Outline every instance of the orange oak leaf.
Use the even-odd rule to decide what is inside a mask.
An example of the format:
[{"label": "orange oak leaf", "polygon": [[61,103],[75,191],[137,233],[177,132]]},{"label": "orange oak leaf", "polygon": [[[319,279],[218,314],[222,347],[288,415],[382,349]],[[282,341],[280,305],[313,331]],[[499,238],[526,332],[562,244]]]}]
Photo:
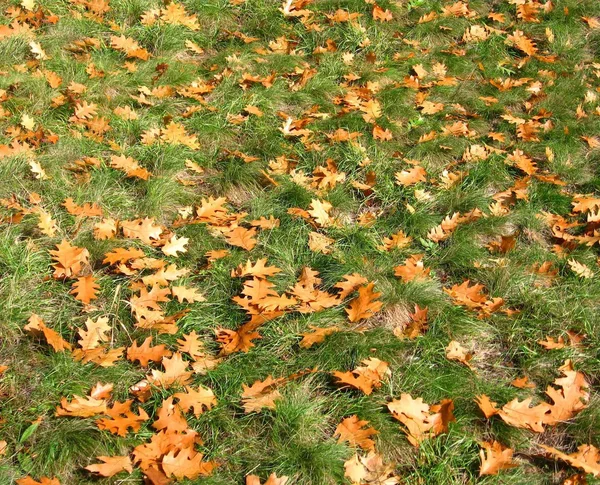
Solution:
[{"label": "orange oak leaf", "polygon": [[482,448],[480,452],[481,463],[479,476],[488,475],[496,475],[501,470],[516,467],[517,465],[512,462],[513,452],[512,448],[505,447],[497,441],[489,442],[486,441],[481,443]]},{"label": "orange oak leaf", "polygon": [[71,350],[71,345],[67,342],[55,331],[47,327],[43,320],[36,314],[32,314],[28,321],[29,323],[23,329],[35,335],[43,335],[49,345],[57,352],[61,352],[65,350]]},{"label": "orange oak leaf", "polygon": [[138,432],[143,422],[147,421],[149,417],[142,407],[138,408],[138,414],[134,413],[131,409],[132,400],[127,400],[123,402],[115,402],[111,407],[106,409],[105,413],[108,417],[97,420],[96,423],[99,429],[108,431],[119,436],[125,437],[129,431]]},{"label": "orange oak leaf", "polygon": [[381,387],[383,379],[387,376],[391,375],[388,364],[376,358],[371,358],[361,361],[365,365],[356,367],[353,371],[346,372],[334,371],[332,375],[338,379],[338,384],[355,388],[361,390],[365,395],[370,395],[375,388]]},{"label": "orange oak leaf", "polygon": [[396,485],[400,483],[400,478],[394,474],[395,464],[388,464],[384,463],[382,456],[371,450],[366,456],[360,456],[356,454],[344,463],[345,473],[345,477],[349,478],[353,485]]},{"label": "orange oak leaf", "polygon": [[415,254],[406,259],[403,265],[396,266],[394,274],[402,279],[402,281],[406,283],[418,279],[424,279],[429,275],[430,269],[425,267],[422,260],[423,256],[422,254]]},{"label": "orange oak leaf", "polygon": [[123,471],[127,471],[128,473],[132,473],[133,469],[131,460],[129,456],[99,456],[96,458],[104,463],[90,465],[85,467],[86,470],[104,477],[111,477]]},{"label": "orange oak leaf", "polygon": [[310,332],[302,333],[303,339],[299,342],[300,347],[305,348],[311,348],[315,344],[320,343],[324,341],[325,337],[339,331],[339,328],[334,326],[330,327],[318,327],[311,325],[308,326],[314,331]]},{"label": "orange oak leaf", "polygon": [[152,337],[149,335],[139,347],[136,341],[128,348],[126,353],[127,359],[133,362],[138,361],[143,367],[147,367],[149,362],[161,362],[164,357],[170,357],[173,353],[166,348],[164,344],[152,346]]},{"label": "orange oak leaf", "polygon": [[88,276],[78,277],[77,281],[73,283],[72,287],[71,294],[75,295],[75,299],[87,305],[92,300],[97,299],[97,292],[100,288],[100,284],[97,284],[96,280],[92,274]]},{"label": "orange oak leaf", "polygon": [[[288,480],[290,478],[286,476],[279,477],[273,472],[268,478],[262,485],[287,485],[286,484]],[[245,478],[245,485],[261,485],[261,482],[259,477],[255,475],[247,475]]]},{"label": "orange oak leaf", "polygon": [[171,291],[172,295],[182,304],[185,300],[189,303],[200,302],[205,301],[204,296],[194,288],[190,288],[183,286],[172,286]]},{"label": "orange oak leaf", "polygon": [[343,280],[335,284],[334,287],[340,289],[341,291],[338,296],[340,300],[344,299],[361,286],[368,282],[367,278],[364,277],[358,273],[353,273],[342,276]]},{"label": "orange oak leaf", "polygon": [[196,417],[200,416],[205,410],[209,410],[217,404],[217,400],[212,390],[203,386],[199,386],[198,389],[193,389],[192,387],[186,386],[186,392],[180,392],[173,394],[173,398],[178,399],[178,404],[182,409],[185,412],[192,410]]},{"label": "orange oak leaf", "polygon": [[591,444],[584,444],[579,446],[576,452],[569,454],[564,453],[554,448],[542,444],[541,446],[550,454],[557,458],[567,462],[571,465],[582,470],[586,473],[591,474],[595,477],[600,476],[600,450]]},{"label": "orange oak leaf", "polygon": [[90,417],[101,414],[105,414],[107,409],[107,404],[105,399],[90,397],[82,397],[75,394],[70,402],[64,397],[61,400],[61,405],[56,407],[56,416]]},{"label": "orange oak leaf", "polygon": [[357,415],[352,416],[344,419],[337,427],[334,433],[334,437],[339,436],[338,443],[341,443],[345,441],[349,442],[351,446],[357,446],[363,449],[374,451],[375,443],[370,437],[378,433],[373,427],[366,427],[369,423],[368,421],[359,419]]},{"label": "orange oak leaf", "polygon": [[192,372],[188,370],[189,363],[182,358],[182,354],[177,352],[177,353],[172,354],[171,358],[165,356],[162,359],[162,364],[164,368],[164,371],[152,370],[151,375],[147,378],[152,384],[166,388],[170,387],[175,384],[184,385],[188,383],[192,376]]},{"label": "orange oak leaf", "polygon": [[253,249],[256,245],[257,241],[255,237],[257,230],[253,227],[249,229],[239,226],[225,234],[226,239],[227,243],[244,249],[249,251]]},{"label": "orange oak leaf", "polygon": [[381,294],[373,291],[374,287],[374,283],[372,282],[364,286],[363,286],[358,289],[358,296],[354,299],[350,301],[349,306],[345,309],[351,322],[356,322],[372,316],[382,308],[383,302],[377,300]]},{"label": "orange oak leaf", "polygon": [[89,265],[89,253],[87,249],[71,245],[69,242],[63,239],[60,244],[58,244],[56,250],[50,250],[54,264],[52,265],[54,269],[53,277],[57,279],[74,277],[79,275],[84,268]]},{"label": "orange oak leaf", "polygon": [[22,478],[15,481],[16,485],[61,485],[57,478],[41,477],[39,481],[35,480],[29,476]]},{"label": "orange oak leaf", "polygon": [[286,380],[282,378],[274,379],[269,375],[264,381],[256,381],[250,386],[243,384],[242,387],[242,403],[245,413],[257,412],[264,408],[276,409],[276,400],[282,396],[276,388]]},{"label": "orange oak leaf", "polygon": [[453,413],[454,405],[452,400],[447,399],[443,400],[437,405],[431,406],[424,402],[422,398],[415,399],[409,394],[401,394],[400,400],[394,400],[386,405],[394,418],[401,422],[405,427],[403,429],[409,441],[413,446],[418,447],[421,441],[429,437],[435,436],[447,432],[449,423],[455,420]]},{"label": "orange oak leaf", "polygon": [[459,342],[455,341],[451,341],[446,348],[446,357],[450,360],[454,360],[459,362],[463,364],[472,369],[470,362],[473,356],[473,354],[465,349]]},{"label": "orange oak leaf", "polygon": [[215,462],[208,462],[202,461],[203,457],[202,453],[197,452],[190,448],[184,448],[178,451],[172,450],[163,457],[162,462],[162,467],[167,477],[174,476],[178,479],[187,478],[191,480],[195,479],[200,476],[207,476],[211,474],[214,469],[218,466]]}]

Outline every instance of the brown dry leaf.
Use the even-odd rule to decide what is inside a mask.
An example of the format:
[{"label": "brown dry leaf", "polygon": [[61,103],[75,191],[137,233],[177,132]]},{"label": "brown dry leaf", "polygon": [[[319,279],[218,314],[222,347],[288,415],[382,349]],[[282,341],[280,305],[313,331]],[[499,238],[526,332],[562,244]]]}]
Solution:
[{"label": "brown dry leaf", "polygon": [[302,333],[303,339],[299,342],[300,347],[305,348],[311,348],[315,344],[324,342],[325,337],[339,331],[339,328],[335,326],[329,327],[318,327],[311,325],[308,326],[314,331],[310,332]]},{"label": "brown dry leaf", "polygon": [[472,369],[474,368],[470,365],[470,361],[474,355],[461,346],[461,344],[456,341],[451,341],[448,345],[446,349],[446,357],[450,360],[454,360],[459,362],[463,364]]},{"label": "brown dry leaf", "polygon": [[355,291],[360,287],[366,283],[368,283],[367,279],[358,273],[354,273],[350,274],[343,275],[343,280],[335,284],[334,287],[340,289],[341,291],[338,296],[339,300],[344,300],[348,296]]},{"label": "brown dry leaf", "polygon": [[217,404],[217,400],[212,390],[206,387],[200,386],[197,389],[187,386],[185,388],[186,392],[180,392],[173,394],[173,398],[179,400],[178,404],[184,412],[189,412],[191,409],[196,417],[200,416],[205,410],[209,410]]},{"label": "brown dry leaf", "polygon": [[162,358],[162,364],[165,370],[164,371],[152,370],[151,374],[148,378],[149,382],[157,386],[168,388],[176,384],[179,385],[184,385],[188,383],[192,375],[192,371],[188,370],[189,363],[182,358],[182,354],[177,352],[173,354],[170,358],[166,356]]},{"label": "brown dry leaf", "polygon": [[112,383],[103,384],[99,381],[90,391],[90,397],[97,399],[109,399],[112,395],[113,387],[114,387]]},{"label": "brown dry leaf", "polygon": [[479,476],[488,475],[496,475],[500,470],[513,468],[518,466],[512,462],[513,452],[512,448],[505,447],[497,441],[489,442],[486,441],[481,443],[482,448],[480,452],[481,463]]},{"label": "brown dry leaf", "polygon": [[111,45],[114,49],[124,52],[127,56],[127,57],[136,58],[143,60],[149,59],[150,55],[148,51],[140,46],[134,39],[126,37],[122,35],[118,37],[114,35],[110,37]]},{"label": "brown dry leaf", "polygon": [[114,238],[117,232],[118,226],[118,221],[112,218],[105,218],[101,221],[94,224],[94,238],[98,240],[103,240],[110,239]]},{"label": "brown dry leaf", "polygon": [[248,260],[245,265],[241,264],[231,272],[231,277],[244,277],[251,276],[265,279],[281,272],[281,269],[274,266],[267,266],[267,258],[257,260],[255,264]]},{"label": "brown dry leaf", "polygon": [[427,438],[435,436],[447,432],[449,423],[455,421],[453,413],[454,405],[452,400],[446,399],[441,401],[438,405],[430,406],[424,402],[422,398],[415,399],[409,394],[401,394],[400,400],[394,400],[386,405],[394,418],[401,422],[405,427],[403,429],[409,441],[413,446],[418,447],[421,441]]},{"label": "brown dry leaf", "polygon": [[41,477],[39,481],[35,480],[29,476],[22,478],[15,481],[16,485],[61,485],[57,478]]},{"label": "brown dry leaf", "polygon": [[110,167],[114,168],[123,172],[129,177],[138,178],[142,180],[147,180],[152,174],[148,170],[143,167],[135,160],[131,157],[123,156],[125,155],[117,156],[112,155],[110,162]]},{"label": "brown dry leaf", "polygon": [[106,413],[107,407],[106,399],[98,399],[91,397],[83,397],[74,395],[70,403],[64,396],[61,400],[60,406],[57,406],[55,415],[58,416],[85,417],[89,417]]},{"label": "brown dry leaf", "polygon": [[185,300],[189,303],[200,302],[205,301],[204,296],[194,288],[190,288],[183,286],[172,286],[171,291],[172,295],[182,304]]},{"label": "brown dry leaf", "polygon": [[132,400],[127,400],[123,402],[116,402],[103,413],[109,417],[98,419],[96,423],[99,429],[108,431],[121,437],[125,437],[129,431],[134,432],[138,432],[143,422],[147,421],[149,417],[142,407],[138,408],[138,415],[131,410]]},{"label": "brown dry leaf", "polygon": [[70,214],[79,216],[90,217],[102,216],[103,214],[102,209],[95,203],[85,203],[81,206],[76,204],[73,199],[69,197],[62,204],[67,210]]},{"label": "brown dry leaf", "polygon": [[[273,472],[268,478],[262,485],[287,485],[286,484],[288,480],[290,478],[286,476],[279,477]],[[261,482],[259,477],[255,475],[247,475],[245,478],[245,485],[261,485]]]},{"label": "brown dry leaf", "polygon": [[61,352],[65,350],[71,350],[71,345],[67,342],[55,331],[47,327],[41,318],[36,314],[32,314],[29,319],[27,324],[23,329],[36,335],[43,335],[48,344],[57,352]]},{"label": "brown dry leaf", "polygon": [[264,408],[275,409],[276,405],[276,400],[282,396],[276,388],[284,382],[284,378],[273,379],[272,376],[268,376],[264,381],[256,381],[250,386],[243,384],[242,387],[242,403],[245,413],[257,412]]},{"label": "brown dry leaf", "polygon": [[207,476],[211,474],[214,469],[218,466],[215,462],[208,462],[202,461],[203,457],[202,453],[197,452],[190,448],[184,448],[179,451],[172,450],[163,457],[162,462],[162,467],[167,477],[174,476],[179,480],[186,478],[192,480],[202,476]]},{"label": "brown dry leaf", "polygon": [[426,173],[425,169],[421,166],[418,165],[408,170],[404,170],[395,174],[395,178],[398,184],[402,186],[407,186],[414,185],[420,182],[426,182]]},{"label": "brown dry leaf", "polygon": [[127,456],[98,456],[97,459],[105,463],[91,465],[84,467],[88,471],[95,473],[103,477],[111,477],[123,471],[126,471],[131,474],[133,470],[131,459]]},{"label": "brown dry leaf", "polygon": [[97,284],[96,280],[93,275],[86,276],[80,277],[73,283],[71,292],[69,293],[74,295],[76,300],[80,301],[85,304],[89,304],[91,300],[97,299],[97,292],[100,288],[100,285]]},{"label": "brown dry leaf", "polygon": [[58,244],[56,250],[50,250],[50,253],[54,262],[52,265],[54,269],[53,277],[57,279],[77,277],[85,267],[89,266],[89,253],[87,249],[71,245],[69,242],[63,239],[60,244]]},{"label": "brown dry leaf", "polygon": [[398,326],[394,328],[393,332],[396,337],[413,339],[423,334],[427,329],[428,307],[422,308],[415,304],[415,311],[409,315],[411,319],[405,327]]},{"label": "brown dry leaf", "polygon": [[339,436],[338,443],[346,441],[352,446],[357,446],[363,449],[374,451],[375,443],[370,437],[378,433],[378,431],[371,427],[366,427],[369,423],[368,421],[359,419],[357,415],[352,416],[344,419],[337,427],[334,433],[334,437]]},{"label": "brown dry leaf", "polygon": [[364,456],[355,455],[344,463],[345,475],[351,481],[353,485],[396,485],[400,483],[400,479],[394,473],[395,466],[392,464],[385,464],[381,456],[372,450],[368,455]]},{"label": "brown dry leaf", "polygon": [[594,277],[594,273],[588,266],[573,259],[569,259],[568,262],[569,266],[574,273],[578,276],[585,279]]},{"label": "brown dry leaf", "polygon": [[515,387],[524,389],[528,388],[531,389],[536,388],[536,387],[535,383],[531,382],[527,376],[516,378],[510,383]]},{"label": "brown dry leaf", "polygon": [[360,390],[366,395],[370,395],[375,388],[381,387],[383,378],[392,374],[388,367],[388,363],[375,358],[370,358],[362,361],[363,366],[359,366],[352,371],[346,372],[334,371],[332,375],[338,379],[337,385],[348,386]]},{"label": "brown dry leaf", "polygon": [[388,237],[383,238],[382,245],[378,246],[378,249],[382,251],[389,251],[393,249],[400,249],[405,247],[409,245],[413,241],[412,237],[408,236],[401,230],[399,231],[388,238]]},{"label": "brown dry leaf", "polygon": [[85,325],[86,329],[82,328],[78,330],[79,339],[78,344],[80,345],[81,349],[85,351],[97,348],[102,344],[108,342],[112,328],[108,323],[108,317],[98,317],[95,321],[90,318],[86,320]]},{"label": "brown dry leaf", "polygon": [[546,450],[550,454],[557,458],[565,461],[571,465],[582,470],[586,473],[591,474],[595,477],[600,476],[600,450],[591,444],[584,444],[579,446],[577,451],[570,454],[566,454],[554,448],[541,444],[540,446]]},{"label": "brown dry leaf", "polygon": [[332,251],[330,246],[335,243],[335,240],[324,235],[316,232],[310,232],[309,235],[308,246],[311,251],[318,252],[324,254],[330,254]]},{"label": "brown dry leaf", "polygon": [[185,247],[188,243],[189,239],[185,237],[178,238],[175,234],[170,239],[161,249],[164,254],[168,256],[177,256],[179,252],[183,253],[187,252],[187,248]]},{"label": "brown dry leaf", "polygon": [[376,299],[382,295],[373,291],[375,285],[372,282],[364,286],[361,286],[358,290],[358,295],[355,299],[351,300],[346,310],[350,322],[357,322],[363,319],[371,317],[381,309],[384,303]]},{"label": "brown dry leaf", "polygon": [[404,264],[395,267],[394,275],[400,277],[405,284],[416,279],[424,279],[429,275],[430,269],[425,267],[422,260],[423,256],[422,254],[414,254],[405,260]]},{"label": "brown dry leaf", "polygon": [[333,206],[329,202],[325,201],[321,201],[317,199],[313,199],[310,205],[311,209],[306,212],[314,219],[316,224],[320,227],[327,227],[333,225],[334,221],[331,217],[329,213]]},{"label": "brown dry leaf", "polygon": [[257,242],[255,237],[257,232],[256,228],[253,227],[249,229],[239,226],[224,234],[226,238],[226,242],[234,246],[240,247],[248,251],[252,250],[256,246]]},{"label": "brown dry leaf", "polygon": [[538,340],[538,344],[549,350],[560,349],[565,348],[565,342],[564,338],[560,335],[557,340],[553,337],[547,336],[545,340]]},{"label": "brown dry leaf", "polygon": [[512,43],[515,47],[523,52],[529,56],[534,56],[537,52],[537,48],[535,43],[525,35],[522,31],[516,30],[512,34],[507,36],[507,43]]},{"label": "brown dry leaf", "polygon": [[126,353],[127,359],[133,362],[138,361],[143,367],[147,367],[149,362],[161,362],[164,357],[170,357],[173,353],[163,344],[152,346],[152,337],[149,335],[139,347],[136,341],[128,348]]},{"label": "brown dry leaf", "polygon": [[222,329],[217,329],[216,334],[216,340],[222,344],[220,355],[229,355],[236,352],[248,352],[254,345],[253,340],[262,338],[256,330],[264,321],[254,319],[242,325],[238,330]]},{"label": "brown dry leaf", "polygon": [[566,361],[560,369],[564,376],[556,379],[554,383],[558,388],[547,386],[546,395],[552,400],[552,405],[544,401],[532,407],[531,405],[533,398],[530,397],[522,401],[515,398],[500,409],[496,407],[496,403],[492,403],[488,397],[484,395],[477,397],[476,401],[487,418],[497,415],[508,424],[515,427],[528,429],[540,433],[544,431],[544,425],[555,425],[568,420],[587,407],[589,400],[589,385],[582,373],[574,371],[570,361]]}]

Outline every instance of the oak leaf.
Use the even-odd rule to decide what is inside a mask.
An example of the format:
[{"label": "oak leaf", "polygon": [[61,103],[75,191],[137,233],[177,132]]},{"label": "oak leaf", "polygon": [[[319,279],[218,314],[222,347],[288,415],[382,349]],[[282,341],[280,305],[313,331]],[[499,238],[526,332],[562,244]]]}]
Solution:
[{"label": "oak leaf", "polygon": [[239,226],[225,234],[226,242],[234,246],[240,247],[248,251],[252,250],[256,246],[257,242],[255,237],[256,233],[256,228],[253,227],[249,229]]},{"label": "oak leaf", "polygon": [[301,334],[303,338],[299,343],[300,347],[305,348],[311,348],[315,344],[324,342],[325,337],[339,331],[339,328],[334,326],[330,327],[318,327],[311,325],[308,326],[314,331]]},{"label": "oak leaf", "polygon": [[[288,480],[290,478],[286,476],[279,477],[273,472],[268,478],[262,485],[287,485],[286,484]],[[245,485],[261,485],[261,482],[259,477],[255,475],[247,475],[245,478]]]},{"label": "oak leaf", "polygon": [[180,392],[173,394],[173,398],[178,399],[178,403],[184,412],[192,411],[196,417],[200,416],[205,410],[209,410],[217,404],[217,400],[212,390],[203,386],[199,386],[197,390],[193,389],[192,387],[186,386],[186,392]]},{"label": "oak leaf", "polygon": [[385,464],[381,456],[372,450],[368,455],[364,456],[355,455],[344,463],[345,473],[345,477],[349,478],[353,485],[396,485],[400,483],[399,478],[394,473],[395,466],[390,464]]},{"label": "oak leaf", "polygon": [[131,459],[127,456],[99,456],[96,458],[105,463],[89,465],[85,467],[86,470],[104,477],[111,477],[123,471],[126,471],[132,473],[133,469]]},{"label": "oak leaf", "polygon": [[172,355],[172,352],[166,348],[164,344],[160,344],[155,346],[151,345],[152,341],[152,337],[149,335],[139,347],[136,341],[127,349],[127,359],[133,362],[138,361],[143,367],[147,367],[149,362],[161,362],[164,357],[168,357]]},{"label": "oak leaf", "polygon": [[184,385],[188,383],[192,376],[192,372],[188,370],[189,363],[183,360],[182,355],[178,352],[173,354],[171,358],[165,357],[162,358],[162,364],[165,370],[164,371],[152,370],[151,374],[148,379],[152,384],[166,388],[170,387],[175,384]]},{"label": "oak leaf", "polygon": [[357,446],[363,449],[374,451],[375,443],[370,437],[378,433],[373,427],[366,427],[369,422],[365,420],[361,420],[355,415],[352,416],[344,419],[337,427],[334,433],[334,437],[339,436],[338,443],[348,441],[351,446]]},{"label": "oak leaf", "polygon": [[24,328],[24,330],[28,331],[35,335],[43,335],[49,345],[53,348],[55,352],[61,352],[65,350],[71,350],[71,344],[67,342],[55,331],[47,327],[43,320],[36,314],[32,314],[29,319],[27,324]]},{"label": "oak leaf", "polygon": [[96,280],[93,275],[86,276],[80,277],[73,283],[72,290],[69,292],[74,295],[75,295],[75,299],[87,305],[92,300],[97,298],[97,292],[100,288],[100,285],[97,284]]},{"label": "oak leaf", "polygon": [[376,299],[382,295],[373,291],[374,287],[374,283],[370,283],[364,286],[363,286],[358,289],[358,296],[354,299],[350,301],[349,306],[345,309],[351,322],[356,322],[372,316],[382,308],[383,302]]},{"label": "oak leaf", "polygon": [[410,443],[416,447],[426,438],[438,435],[447,432],[449,423],[455,420],[453,413],[454,405],[452,400],[446,399],[441,401],[438,405],[430,406],[420,398],[415,399],[409,394],[401,394],[400,400],[394,400],[386,405],[394,418],[401,422],[405,427],[403,429]]},{"label": "oak leaf", "polygon": [[243,383],[242,388],[242,403],[245,413],[257,412],[266,407],[266,408],[275,409],[277,400],[282,396],[276,388],[284,382],[284,378],[273,379],[272,376],[268,376],[264,381],[255,381],[250,387]]},{"label": "oak leaf", "polygon": [[91,397],[82,397],[75,394],[70,402],[64,397],[61,400],[60,406],[56,406],[56,416],[90,417],[101,414],[105,414],[107,409],[107,404],[105,399],[98,399]]},{"label": "oak leaf", "polygon": [[338,384],[355,388],[361,390],[364,394],[369,395],[373,392],[373,389],[381,387],[383,378],[392,374],[388,367],[388,363],[375,358],[370,358],[362,361],[364,365],[356,367],[353,371],[346,372],[334,371],[332,375],[338,379]]},{"label": "oak leaf", "polygon": [[105,413],[108,417],[97,420],[96,423],[99,429],[108,431],[119,436],[125,437],[129,431],[138,432],[143,422],[147,421],[149,417],[142,407],[140,407],[137,414],[131,410],[132,400],[127,400],[123,402],[115,402],[111,407],[106,409]]},{"label": "oak leaf", "polygon": [[446,357],[450,360],[454,360],[459,362],[463,364],[472,369],[473,369],[469,361],[473,358],[473,354],[465,349],[459,342],[455,341],[451,341],[448,345],[446,349]]},{"label": "oak leaf", "polygon": [[195,451],[191,448],[184,448],[178,451],[173,450],[166,454],[162,459],[162,467],[167,477],[174,476],[178,479],[187,478],[191,480],[195,479],[200,476],[209,476],[215,467],[219,466],[214,462],[208,462],[202,461],[203,454]]},{"label": "oak leaf", "polygon": [[554,448],[542,444],[541,446],[549,453],[555,457],[564,461],[577,468],[579,468],[586,473],[591,474],[595,477],[600,476],[600,450],[591,444],[584,444],[579,446],[576,452],[569,454],[564,453]]},{"label": "oak leaf", "polygon": [[517,465],[512,462],[513,452],[512,448],[505,447],[497,441],[489,442],[486,441],[481,443],[482,448],[480,452],[481,463],[479,476],[488,475],[496,475],[501,470],[516,467]]},{"label": "oak leaf", "polygon": [[29,476],[19,479],[17,479],[15,483],[18,485],[61,485],[57,478],[41,477],[39,482],[35,480]]},{"label": "oak leaf", "polygon": [[53,277],[57,279],[75,277],[79,275],[85,267],[89,265],[89,253],[87,249],[71,245],[69,242],[63,239],[60,244],[58,244],[56,250],[50,250],[54,264],[52,265],[54,269]]},{"label": "oak leaf", "polygon": [[185,237],[178,238],[174,234],[171,238],[161,249],[164,254],[168,256],[177,256],[178,251],[184,253],[188,251],[185,246],[189,243],[189,239]]}]

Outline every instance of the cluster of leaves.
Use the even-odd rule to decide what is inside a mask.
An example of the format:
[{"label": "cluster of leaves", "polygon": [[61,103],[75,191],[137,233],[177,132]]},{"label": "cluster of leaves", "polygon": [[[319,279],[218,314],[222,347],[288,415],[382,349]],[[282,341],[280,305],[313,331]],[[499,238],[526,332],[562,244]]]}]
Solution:
[{"label": "cluster of leaves", "polygon": [[[4,8],[0,30],[0,207],[2,296],[7,321],[4,340],[15,343],[0,359],[0,399],[7,402],[0,421],[0,478],[20,485],[94,482],[128,475],[154,485],[182,482],[269,484],[350,483],[354,485],[464,482],[492,476],[581,484],[600,476],[596,407],[598,327],[600,220],[600,9],[594,1],[571,1],[561,5],[533,0],[401,2],[362,0],[344,2],[236,0],[194,1],[24,0]],[[71,437],[97,436],[74,456],[55,448],[69,449]],[[299,424],[292,438],[275,421],[288,412]],[[38,428],[54,431],[74,428],[45,447]],[[55,373],[61,375],[46,402],[35,400]],[[246,432],[265,438],[258,453],[249,448]],[[293,409],[298,388],[303,391],[307,412]],[[285,461],[270,451],[283,436]],[[543,395],[534,381],[550,383]]]}]

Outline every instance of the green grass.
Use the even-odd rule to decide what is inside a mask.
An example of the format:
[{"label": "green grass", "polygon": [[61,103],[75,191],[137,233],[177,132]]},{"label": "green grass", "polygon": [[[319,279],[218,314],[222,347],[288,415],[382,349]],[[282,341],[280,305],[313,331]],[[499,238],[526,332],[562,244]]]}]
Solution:
[{"label": "green grass", "polygon": [[[332,437],[341,420],[356,413],[377,430],[376,449],[404,484],[555,484],[576,473],[574,468],[543,455],[540,443],[571,453],[581,444],[600,446],[599,247],[557,240],[542,215],[552,214],[580,224],[569,231],[578,236],[598,230],[600,224],[572,211],[575,194],[600,195],[600,154],[581,138],[600,136],[600,30],[590,28],[581,17],[600,17],[600,7],[595,0],[561,0],[532,23],[518,19],[515,2],[474,0],[468,4],[472,18],[441,15],[450,2],[380,2],[394,14],[391,22],[375,22],[369,2],[318,0],[306,5],[315,23],[307,28],[298,18],[284,18],[278,1],[182,0],[181,5],[198,19],[199,30],[159,22],[148,27],[139,20],[148,9],[165,7],[157,0],[113,0],[103,18],[86,18],[86,7],[62,0],[37,1],[44,15],[56,14],[58,21],[33,24],[31,34],[3,35],[19,3],[3,4],[0,21],[0,199],[0,364],[8,367],[0,376],[0,442],[7,441],[6,453],[0,457],[0,484],[10,484],[25,476],[58,478],[62,484],[144,483],[142,471],[99,479],[83,469],[99,456],[128,454],[155,433],[151,425],[161,404],[178,389],[158,390],[142,406],[151,417],[138,432],[120,437],[98,429],[93,418],[56,417],[61,398],[87,394],[95,382],[114,383],[114,400],[130,399],[129,389],[149,372],[124,358],[108,368],[76,361],[70,353],[58,353],[22,329],[33,312],[75,347],[87,317],[109,316],[113,345],[127,347],[152,335],[154,343],[175,349],[178,338],[195,330],[212,355],[221,350],[214,333],[220,328],[237,329],[248,318],[234,301],[244,283],[230,274],[238,265],[264,258],[282,271],[271,279],[279,293],[293,286],[305,266],[318,271],[328,292],[345,274],[360,273],[382,293],[383,311],[358,325],[348,322],[343,304],[314,313],[289,312],[262,325],[253,349],[228,355],[214,370],[193,376],[193,384],[211,387],[219,404],[197,417],[188,414],[188,424],[204,441],[197,449],[221,465],[208,477],[180,482],[213,485],[242,483],[248,474],[288,476],[290,485],[348,484],[343,464],[357,451]],[[101,263],[106,253],[118,247],[139,247],[149,256],[191,271],[173,284],[197,288],[207,301],[190,304],[171,301],[163,305],[168,316],[187,309],[173,336],[137,328],[130,310],[131,284],[149,271],[125,277]],[[497,417],[485,419],[473,399],[483,393],[500,404],[534,395],[538,403],[567,358],[590,382],[590,404],[576,416],[539,434],[509,426]],[[105,215],[121,221],[148,217],[189,241],[187,251],[173,258],[142,242],[121,237],[98,241],[93,235],[94,218],[70,215],[61,204],[70,196],[79,204],[97,202]],[[226,197],[230,213],[247,213],[245,221],[274,216],[280,227],[258,231],[256,247],[250,251],[232,245],[206,224],[174,225],[179,213],[209,197]],[[452,398],[456,417],[448,431],[413,448],[385,406],[404,392],[432,404]],[[89,250],[91,269],[100,286],[98,297],[87,309],[69,293],[72,282],[52,279],[50,251],[64,239]],[[483,284],[490,297],[501,297],[514,314],[498,312],[484,318],[454,303],[442,290],[467,279]],[[242,385],[315,368],[319,370],[284,384],[275,408],[245,415],[240,399]],[[331,372],[352,370],[370,356],[388,362],[392,373],[371,396],[337,386]],[[532,176],[523,197],[506,202],[506,214],[491,213],[495,194],[511,190],[526,175],[505,160],[517,148],[535,161],[541,174],[557,176],[562,186]],[[497,440],[515,450],[516,468],[479,478],[480,442]],[[376,123],[394,134],[389,142],[375,139],[360,110],[345,109],[344,97],[360,86],[363,97],[377,99],[383,112]],[[34,145],[31,153],[4,154],[18,134],[23,113],[58,140]],[[166,143],[142,144],[143,132],[165,127],[173,120],[199,141],[200,149]],[[111,128],[96,139],[71,120],[77,100],[95,104]],[[312,199],[329,200],[340,225],[320,229],[288,212],[293,208],[309,209]],[[414,340],[397,338],[391,330],[417,305],[429,308],[428,330]],[[10,196],[30,210],[35,193],[58,227],[54,237],[40,231],[38,215],[26,210],[20,223],[11,223]],[[485,216],[458,226],[447,239],[435,244],[426,235],[446,217],[479,209]],[[393,270],[414,254],[423,254],[430,278],[403,283]],[[327,190],[311,187],[312,175],[331,158],[346,178]],[[110,155],[131,156],[153,174],[146,182],[109,167]],[[110,45],[110,36],[124,34],[152,54],[149,60],[130,59]],[[539,141],[522,140],[503,114],[530,120],[542,115]],[[427,170],[427,180],[410,187],[397,185],[394,174],[411,167],[405,160],[416,160]],[[536,42],[539,56],[557,56],[552,62],[526,55],[505,40],[518,29]],[[549,336],[567,338],[567,330],[586,335],[581,346],[548,351],[537,343]],[[335,326],[342,329],[308,350],[298,344],[309,326]],[[454,339],[474,352],[473,370],[446,358],[445,347]],[[285,117],[309,119],[310,141],[281,134]],[[406,248],[380,251],[381,240],[401,230],[414,239]],[[307,238],[314,230],[334,240],[329,255],[310,251]],[[483,41],[466,43],[460,39],[471,24],[499,28]],[[558,272],[551,284],[539,284],[529,268],[549,261]],[[485,246],[502,235],[515,234],[516,247],[505,254],[491,253]],[[441,135],[443,128],[461,120],[477,133],[471,138]],[[445,106],[441,112],[425,115],[416,104],[417,93]],[[404,85],[419,63],[429,72],[419,91]],[[463,157],[475,144],[499,150],[482,161]],[[245,73],[263,78],[276,73],[270,88],[255,82],[243,90],[239,83]],[[140,102],[140,91],[170,86],[175,94]],[[76,54],[65,47],[89,36],[99,40],[98,46]],[[357,21],[334,23],[326,18],[340,8],[361,15]],[[523,86],[499,91],[489,80],[530,78]],[[200,101],[180,93],[195,83],[212,86]],[[264,112],[237,125],[229,121],[251,104]],[[102,164],[83,173],[69,169],[84,157],[96,157]],[[360,133],[354,141],[331,142],[327,137],[339,129]],[[571,259],[586,264],[595,275],[582,279],[568,266]],[[434,71],[442,63],[455,85],[436,85]],[[525,375],[538,385],[534,390],[514,388],[509,382]],[[377,180],[369,193],[356,188],[371,170]],[[131,107],[139,118],[127,121],[114,113],[116,107]],[[208,265],[207,251],[229,249],[229,255]],[[440,183],[446,169],[461,176],[451,188]],[[49,59],[35,60],[29,41],[39,42]],[[294,173],[273,172],[278,159],[294,164]],[[42,72],[58,73],[63,82],[52,89]],[[28,161],[38,161],[48,178],[36,179]],[[201,175],[186,169],[187,159],[204,168]],[[505,24],[487,18],[490,11],[506,15]],[[198,55],[185,46],[189,40],[205,51]],[[74,94],[71,83],[85,84],[86,92]],[[233,150],[259,159],[247,164]],[[505,141],[492,141],[488,132],[503,133]],[[289,42],[289,53],[276,50],[283,39]],[[418,141],[432,130],[440,135],[429,141]],[[376,214],[372,224],[359,223],[366,214]],[[420,17],[436,11],[433,21],[420,23]],[[581,105],[588,117],[577,119],[576,106]],[[52,106],[57,95],[66,96],[64,105]],[[135,62],[136,72],[125,70],[124,61]],[[328,43],[338,50],[315,54]],[[90,64],[105,75],[91,77]],[[245,44],[240,34],[257,39]]]}]

